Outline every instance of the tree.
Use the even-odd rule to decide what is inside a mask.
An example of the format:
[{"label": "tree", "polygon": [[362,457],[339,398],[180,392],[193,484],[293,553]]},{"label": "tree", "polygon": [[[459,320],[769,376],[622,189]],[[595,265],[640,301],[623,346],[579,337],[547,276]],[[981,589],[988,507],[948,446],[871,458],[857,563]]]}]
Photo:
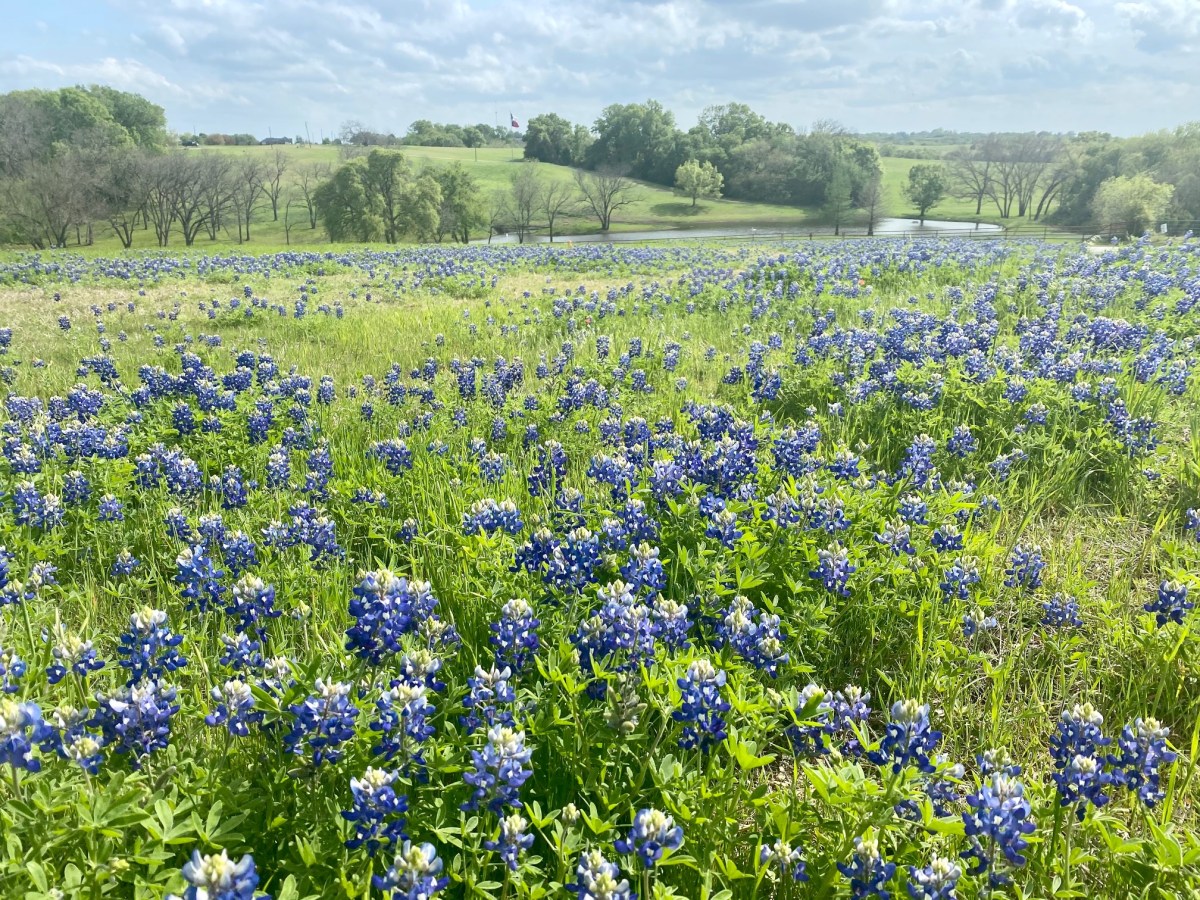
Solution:
[{"label": "tree", "polygon": [[946,195],[946,183],[944,168],[938,164],[919,164],[910,169],[907,183],[904,189],[905,196],[916,206],[921,224],[923,225],[927,211],[938,204]]},{"label": "tree", "polygon": [[366,156],[351,159],[339,167],[330,179],[316,188],[312,200],[331,241],[383,241],[394,243],[406,235],[427,241],[435,236],[438,226],[442,194],[437,180],[431,172],[416,176],[403,153],[395,150],[372,149]]},{"label": "tree", "polygon": [[266,169],[256,156],[248,154],[241,159],[232,177],[233,187],[230,198],[238,221],[238,242],[250,239],[250,227],[252,218],[261,196]]},{"label": "tree", "polygon": [[723,177],[711,162],[702,162],[692,159],[679,166],[675,173],[675,188],[678,193],[691,198],[693,209],[697,204],[697,198],[702,197],[719,198],[723,187]]},{"label": "tree", "polygon": [[881,176],[876,176],[864,187],[861,198],[861,207],[865,214],[866,220],[867,236],[873,236],[876,227],[884,216],[885,195]]},{"label": "tree", "polygon": [[593,127],[597,137],[587,151],[586,161],[591,168],[627,171],[633,177],[665,185],[671,184],[677,167],[684,161],[682,154],[682,135],[675,126],[674,116],[657,101],[650,100],[643,104],[614,104],[605,108]]},{"label": "tree", "polygon": [[975,215],[980,216],[983,202],[988,195],[991,184],[991,160],[982,158],[977,147],[956,149],[947,155],[947,179],[948,189],[954,196],[975,201],[976,206]]},{"label": "tree", "polygon": [[545,185],[541,193],[539,208],[543,219],[546,223],[550,243],[554,241],[556,221],[577,216],[580,211],[578,197],[570,184],[566,181],[550,180]]},{"label": "tree", "polygon": [[521,164],[518,171],[511,176],[511,187],[505,199],[504,217],[510,228],[516,233],[519,243],[524,243],[535,227],[542,207],[543,180],[540,176],[534,162],[526,162]]},{"label": "tree", "polygon": [[618,210],[633,203],[638,199],[634,183],[618,170],[603,168],[595,172],[575,171],[575,183],[581,198],[581,204],[591,211],[599,222],[602,231],[609,231],[613,214]]},{"label": "tree", "polygon": [[438,183],[441,195],[437,227],[433,236],[439,243],[447,233],[453,239],[465,244],[469,243],[472,230],[485,224],[486,216],[481,195],[478,186],[470,172],[460,163],[456,162],[433,173]]},{"label": "tree", "polygon": [[288,153],[280,149],[276,149],[265,167],[263,186],[263,192],[270,202],[272,209],[273,221],[278,221],[279,215],[279,201],[283,191],[283,181],[289,167]]},{"label": "tree", "polygon": [[330,177],[331,171],[329,164],[323,163],[315,163],[300,167],[296,183],[309,219],[310,229],[316,229],[318,222],[317,210],[313,198],[314,193],[318,185]]},{"label": "tree", "polygon": [[853,207],[850,176],[844,167],[838,167],[834,172],[826,191],[826,197],[824,207],[824,214],[828,222],[834,226],[834,236],[840,235],[840,230]]},{"label": "tree", "polygon": [[1106,232],[1115,234],[1119,231],[1131,235],[1139,235],[1163,218],[1171,202],[1174,189],[1172,185],[1159,183],[1146,174],[1141,173],[1131,176],[1118,176],[1104,181],[1097,191],[1092,205],[1096,224]]},{"label": "tree", "polygon": [[533,116],[527,123],[525,137],[524,158],[565,166],[579,165],[582,161],[591,140],[586,128],[576,126],[554,113]]}]

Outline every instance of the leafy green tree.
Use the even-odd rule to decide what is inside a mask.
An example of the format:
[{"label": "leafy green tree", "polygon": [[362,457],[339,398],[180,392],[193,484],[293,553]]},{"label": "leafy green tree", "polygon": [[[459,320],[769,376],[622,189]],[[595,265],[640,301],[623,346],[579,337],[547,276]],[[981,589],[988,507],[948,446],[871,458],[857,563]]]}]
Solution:
[{"label": "leafy green tree", "polygon": [[1093,203],[1093,211],[1096,224],[1107,232],[1139,235],[1163,219],[1170,205],[1174,191],[1174,186],[1157,182],[1144,172],[1130,176],[1117,176],[1104,181],[1097,190]]},{"label": "leafy green tree", "polygon": [[382,239],[383,223],[376,204],[368,189],[365,175],[366,159],[361,157],[349,161],[338,168],[330,179],[316,188],[313,199],[319,217],[330,239],[335,242],[364,242]]},{"label": "leafy green tree", "polygon": [[569,166],[578,163],[574,134],[574,126],[569,121],[554,113],[533,116],[526,124],[524,158],[558,165]]},{"label": "leafy green tree", "polygon": [[483,197],[473,176],[462,164],[457,162],[432,172],[440,189],[440,200],[438,222],[434,234],[435,241],[441,242],[445,235],[464,244],[469,242],[471,231],[486,224],[486,211]]},{"label": "leafy green tree", "polygon": [[605,108],[593,127],[597,137],[587,151],[586,162],[590,168],[624,171],[633,177],[665,185],[673,184],[674,172],[683,160],[683,134],[676,128],[673,114],[656,101],[650,100],[643,104],[614,104]]},{"label": "leafy green tree", "polygon": [[675,188],[678,193],[691,198],[693,207],[697,206],[698,197],[719,198],[723,187],[723,176],[711,162],[702,162],[692,159],[680,165],[675,172]]},{"label": "leafy green tree", "polygon": [[905,197],[917,208],[920,221],[923,225],[928,210],[935,206],[946,196],[947,184],[944,168],[939,164],[919,164],[910,168],[907,183],[904,188]]},{"label": "leafy green tree", "polygon": [[853,208],[851,183],[850,175],[845,166],[839,166],[834,172],[826,191],[826,197],[823,210],[825,218],[834,228],[834,235],[838,236],[850,213]]}]

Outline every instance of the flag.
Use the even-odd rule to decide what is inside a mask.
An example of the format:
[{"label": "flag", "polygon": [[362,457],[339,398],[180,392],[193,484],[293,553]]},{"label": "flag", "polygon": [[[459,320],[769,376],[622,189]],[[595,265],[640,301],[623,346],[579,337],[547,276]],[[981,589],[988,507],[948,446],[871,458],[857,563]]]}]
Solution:
[{"label": "flag", "polygon": [[515,129],[519,129],[519,124],[518,120],[514,117],[510,111],[511,128]]}]

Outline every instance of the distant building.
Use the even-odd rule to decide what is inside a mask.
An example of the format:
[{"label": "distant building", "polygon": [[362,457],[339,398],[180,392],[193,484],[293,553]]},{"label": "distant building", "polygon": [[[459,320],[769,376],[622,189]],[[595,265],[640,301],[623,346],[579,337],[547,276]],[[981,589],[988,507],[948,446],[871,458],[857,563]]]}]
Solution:
[{"label": "distant building", "polygon": [[259,144],[264,146],[271,145],[276,145],[291,144],[293,139],[286,137],[274,138],[274,136],[259,140]]}]

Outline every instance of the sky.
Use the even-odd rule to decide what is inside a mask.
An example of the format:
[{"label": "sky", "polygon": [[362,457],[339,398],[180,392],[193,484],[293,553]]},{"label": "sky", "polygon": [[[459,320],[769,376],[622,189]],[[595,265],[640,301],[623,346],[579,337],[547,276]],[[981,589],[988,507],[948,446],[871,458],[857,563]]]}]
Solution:
[{"label": "sky", "polygon": [[0,91],[99,83],[142,94],[165,108],[170,128],[180,132],[249,132],[257,135],[329,137],[353,119],[376,131],[403,134],[415,119],[472,124],[552,112],[591,125],[606,105],[659,100],[686,130],[707,105],[743,101],[768,118],[802,128],[819,119],[833,119],[856,131],[1087,131],[1135,135],[1200,118],[1200,0],[662,0],[76,0],[0,0],[6,26],[0,34]]}]

